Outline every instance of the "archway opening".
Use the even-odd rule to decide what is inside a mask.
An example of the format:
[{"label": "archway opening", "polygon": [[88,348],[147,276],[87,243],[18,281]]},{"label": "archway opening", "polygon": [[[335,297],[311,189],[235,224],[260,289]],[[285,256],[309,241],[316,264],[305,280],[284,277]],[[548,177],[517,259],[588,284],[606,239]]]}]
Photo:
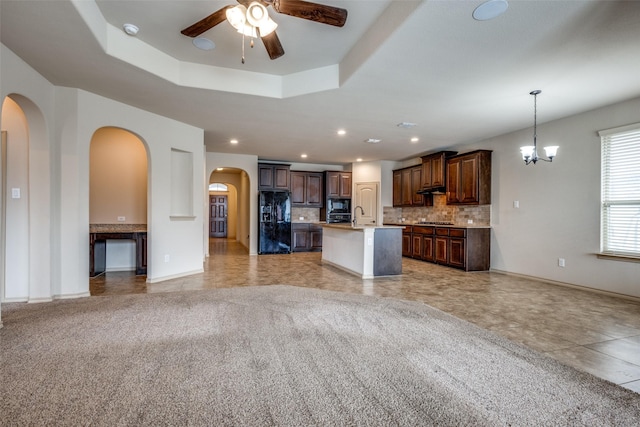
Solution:
[{"label": "archway opening", "polygon": [[91,243],[90,276],[97,277],[103,273],[116,272],[126,272],[146,277],[146,245],[148,209],[148,153],[144,142],[135,134],[127,130],[114,127],[104,127],[97,130],[92,137],[90,147],[89,216]]},{"label": "archway opening", "polygon": [[[216,207],[211,203],[216,202],[222,203],[225,196],[227,201],[226,211],[227,229],[226,238],[240,243],[248,249],[249,241],[249,224],[250,214],[249,191],[249,178],[247,173],[241,169],[229,167],[219,167],[211,173],[209,180],[209,237],[223,237],[211,231],[216,231],[214,224],[222,211],[220,207]],[[226,186],[226,192],[221,186]],[[218,227],[217,231],[221,231]]]}]

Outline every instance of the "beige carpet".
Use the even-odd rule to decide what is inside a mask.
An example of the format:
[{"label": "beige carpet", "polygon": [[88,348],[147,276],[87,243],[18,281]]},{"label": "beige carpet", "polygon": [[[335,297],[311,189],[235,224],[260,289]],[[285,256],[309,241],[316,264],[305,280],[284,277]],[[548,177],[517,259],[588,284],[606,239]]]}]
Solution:
[{"label": "beige carpet", "polygon": [[99,297],[39,304],[6,304],[1,308],[5,327],[0,330],[0,425],[304,425],[556,425],[631,426],[640,421],[640,395],[578,371],[420,303],[285,286],[266,286],[160,294]]}]

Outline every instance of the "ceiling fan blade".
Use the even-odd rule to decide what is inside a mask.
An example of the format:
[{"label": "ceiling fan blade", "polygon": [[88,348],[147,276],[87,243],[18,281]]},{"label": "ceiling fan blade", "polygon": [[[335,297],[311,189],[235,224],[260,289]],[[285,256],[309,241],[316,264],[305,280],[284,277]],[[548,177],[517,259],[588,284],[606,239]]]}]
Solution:
[{"label": "ceiling fan blade", "polygon": [[271,60],[277,59],[285,54],[284,50],[282,45],[275,31],[261,38]]},{"label": "ceiling fan blade", "polygon": [[347,17],[347,10],[340,8],[299,0],[273,0],[272,5],[277,12],[295,17],[301,18],[325,24],[341,27],[345,24]]},{"label": "ceiling fan blade", "polygon": [[226,19],[226,10],[233,7],[231,4],[220,9],[212,14],[188,27],[182,30],[181,33],[186,36],[192,37],[196,37],[217,25],[222,22]]}]

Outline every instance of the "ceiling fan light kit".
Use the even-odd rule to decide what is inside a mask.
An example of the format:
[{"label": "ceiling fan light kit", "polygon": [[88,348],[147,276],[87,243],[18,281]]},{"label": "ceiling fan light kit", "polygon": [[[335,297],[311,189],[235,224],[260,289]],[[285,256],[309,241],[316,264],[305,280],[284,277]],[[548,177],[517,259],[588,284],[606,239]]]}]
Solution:
[{"label": "ceiling fan light kit", "polygon": [[[276,59],[284,55],[284,49],[275,31],[278,26],[269,16],[266,6],[271,6],[279,13],[320,23],[340,27],[344,26],[349,12],[345,9],[299,0],[268,0],[254,1],[245,6],[247,0],[238,0],[238,6],[227,5],[208,16],[181,31],[183,35],[194,38],[216,26],[226,19],[243,37],[247,36],[253,38],[260,37],[271,60]],[[244,52],[241,62],[244,63]],[[244,51],[244,39],[243,41],[243,53]],[[253,47],[253,39],[250,46]]]}]

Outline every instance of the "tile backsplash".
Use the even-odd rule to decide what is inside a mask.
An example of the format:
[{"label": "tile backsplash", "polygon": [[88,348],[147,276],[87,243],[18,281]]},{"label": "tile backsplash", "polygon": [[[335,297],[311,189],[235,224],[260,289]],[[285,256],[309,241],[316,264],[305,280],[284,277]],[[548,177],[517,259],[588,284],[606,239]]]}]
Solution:
[{"label": "tile backsplash", "polygon": [[[291,214],[291,219],[293,223],[312,223],[319,222],[320,214],[320,209],[316,208],[308,208],[292,207]],[[300,220],[301,216],[304,219]]]},{"label": "tile backsplash", "polygon": [[430,207],[403,207],[403,208],[387,206],[383,207],[383,217],[384,223],[391,223],[395,224],[406,223],[411,224],[422,221],[450,222],[456,225],[469,225],[469,220],[473,220],[473,225],[490,225],[491,217],[491,205],[480,205],[468,206],[446,205],[446,195],[434,195],[434,206]]}]

